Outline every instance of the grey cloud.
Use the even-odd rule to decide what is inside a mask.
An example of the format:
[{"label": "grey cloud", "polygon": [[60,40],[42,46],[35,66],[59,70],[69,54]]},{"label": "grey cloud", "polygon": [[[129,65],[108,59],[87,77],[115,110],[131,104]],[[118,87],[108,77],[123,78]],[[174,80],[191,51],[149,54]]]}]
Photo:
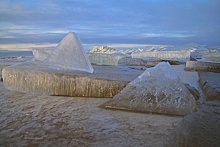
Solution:
[{"label": "grey cloud", "polygon": [[[0,2],[0,10],[0,17],[1,19],[0,26],[4,26],[4,33],[10,32],[7,35],[13,37],[1,37],[0,42],[56,42],[60,36],[62,36],[64,31],[74,31],[79,34],[85,43],[104,42],[120,42],[145,43],[150,41],[159,43],[170,42],[190,42],[196,41],[203,42],[219,42],[220,26],[219,28],[220,18],[219,16],[220,12],[220,1],[216,0],[184,0],[186,1],[178,0],[175,1],[171,0],[135,0],[137,1],[129,0],[126,1],[122,0],[68,0],[48,0],[46,1],[16,1],[12,4],[10,1]],[[159,34],[180,34],[179,36],[186,34],[189,36],[188,37],[178,38],[178,36],[167,35],[152,37],[141,35],[146,33]],[[20,26],[17,32],[25,31],[23,33],[15,33],[16,26]],[[213,38],[209,39],[211,35]]]}]

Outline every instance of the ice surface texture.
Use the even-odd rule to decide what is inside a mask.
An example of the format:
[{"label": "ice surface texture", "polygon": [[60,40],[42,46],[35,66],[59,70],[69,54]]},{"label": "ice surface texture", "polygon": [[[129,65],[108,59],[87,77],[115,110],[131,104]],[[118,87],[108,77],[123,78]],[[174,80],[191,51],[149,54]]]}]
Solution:
[{"label": "ice surface texture", "polygon": [[189,91],[176,75],[174,73],[172,68],[169,63],[163,62],[153,68],[149,68],[142,74],[137,78],[129,83],[124,89],[111,100],[107,102],[102,105],[106,108],[110,108],[117,109],[132,111],[140,112],[155,113],[173,115],[185,115],[190,113],[194,111],[195,105],[195,100]]},{"label": "ice surface texture", "polygon": [[79,38],[75,33],[69,32],[61,41],[58,45],[45,60],[43,63],[57,69],[68,69],[84,71],[91,73],[93,73],[94,70],[84,50]]}]

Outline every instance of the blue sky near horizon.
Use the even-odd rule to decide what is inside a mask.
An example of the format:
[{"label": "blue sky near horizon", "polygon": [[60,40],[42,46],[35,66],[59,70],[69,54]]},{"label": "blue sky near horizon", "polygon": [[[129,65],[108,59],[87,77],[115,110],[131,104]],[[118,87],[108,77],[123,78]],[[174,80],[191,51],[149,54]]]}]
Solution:
[{"label": "blue sky near horizon", "polygon": [[192,42],[200,44],[215,45],[220,45],[220,0],[0,0],[0,43],[10,44],[17,43],[57,43],[70,31],[76,32],[80,37],[83,43],[88,44],[130,43],[143,44],[183,44]]}]

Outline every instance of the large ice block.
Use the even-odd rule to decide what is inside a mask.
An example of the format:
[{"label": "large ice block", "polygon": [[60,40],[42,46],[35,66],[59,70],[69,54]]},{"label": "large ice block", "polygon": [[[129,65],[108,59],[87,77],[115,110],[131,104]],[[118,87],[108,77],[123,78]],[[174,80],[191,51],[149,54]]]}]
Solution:
[{"label": "large ice block", "polygon": [[118,63],[119,65],[134,66],[141,66],[152,67],[157,65],[158,63],[163,62],[168,62],[172,65],[179,65],[180,63],[180,62],[172,60],[163,60],[152,58],[147,59],[133,58],[127,57],[129,58],[123,58],[119,59]]},{"label": "large ice block", "polygon": [[126,56],[122,54],[113,54],[97,53],[90,53],[89,55],[89,59],[92,64],[101,65],[113,65],[117,66],[119,61],[121,58],[125,58]]},{"label": "large ice block", "polygon": [[44,66],[39,65],[38,62],[29,61],[29,62],[22,63],[6,67],[3,69],[2,74],[3,79],[5,88],[13,91],[17,91],[27,93],[41,94],[50,95],[58,95],[80,97],[95,97],[99,98],[108,97],[112,97],[122,90],[129,82],[139,76],[143,71],[139,70],[132,69],[128,67],[104,66],[95,66],[94,65],[95,69],[94,73],[90,73],[81,71],[63,70],[58,70]]},{"label": "large ice block", "polygon": [[190,71],[202,71],[211,72],[215,72],[220,73],[220,62],[213,62],[197,61],[187,61],[186,64],[185,70]]},{"label": "large ice block", "polygon": [[75,33],[69,32],[61,41],[58,45],[51,53],[42,63],[42,64],[47,65],[51,68],[62,69],[68,69],[84,71],[91,73],[94,71],[88,58],[78,37]]},{"label": "large ice block", "polygon": [[195,103],[195,99],[190,92],[175,74],[170,64],[166,62],[163,62],[152,68],[149,68],[137,78],[129,83],[120,93],[114,96],[112,100],[108,101],[101,106],[107,108],[123,110],[139,112],[152,113],[164,114],[173,115],[186,115],[194,111],[196,105]]},{"label": "large ice block", "polygon": [[201,56],[203,57],[202,58],[205,60],[211,61],[220,62],[220,54],[206,54]]},{"label": "large ice block", "polygon": [[146,51],[142,52],[134,53],[131,54],[132,58],[154,58],[166,60],[170,60],[172,59],[177,60],[183,62],[188,61],[186,60],[190,60],[190,56],[191,52],[189,51]]}]

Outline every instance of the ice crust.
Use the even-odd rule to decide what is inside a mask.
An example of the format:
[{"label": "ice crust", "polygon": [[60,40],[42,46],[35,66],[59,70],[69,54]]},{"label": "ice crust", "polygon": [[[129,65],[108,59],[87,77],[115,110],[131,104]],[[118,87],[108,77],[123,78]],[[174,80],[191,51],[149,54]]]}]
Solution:
[{"label": "ice crust", "polygon": [[86,72],[93,73],[94,70],[84,50],[79,38],[75,33],[71,32],[69,32],[61,41],[58,45],[51,53],[43,62],[43,64],[49,65],[49,67],[59,69],[63,69],[84,71]]}]

